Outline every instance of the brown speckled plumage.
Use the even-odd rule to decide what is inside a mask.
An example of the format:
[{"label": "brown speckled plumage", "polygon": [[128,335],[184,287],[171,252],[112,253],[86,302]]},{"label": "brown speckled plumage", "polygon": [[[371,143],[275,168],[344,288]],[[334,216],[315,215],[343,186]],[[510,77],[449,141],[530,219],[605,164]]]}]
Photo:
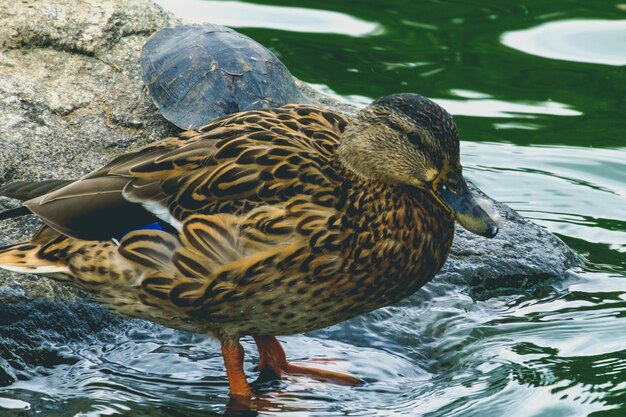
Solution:
[{"label": "brown speckled plumage", "polygon": [[[236,344],[241,335],[268,336],[291,334],[327,326],[406,298],[431,279],[444,263],[452,243],[455,216],[433,191],[442,182],[457,175],[461,179],[457,131],[449,115],[429,100],[413,95],[399,95],[377,101],[351,121],[339,114],[311,105],[295,105],[236,114],[213,122],[197,131],[180,134],[123,156],[78,181],[53,190],[34,198],[31,191],[25,206],[47,223],[31,242],[0,250],[0,262],[6,269],[38,273],[70,281],[94,295],[97,300],[121,314],[152,320],[171,327],[212,334],[224,342]],[[133,230],[159,219],[166,230]],[[13,197],[19,197],[19,187],[7,187]]]}]

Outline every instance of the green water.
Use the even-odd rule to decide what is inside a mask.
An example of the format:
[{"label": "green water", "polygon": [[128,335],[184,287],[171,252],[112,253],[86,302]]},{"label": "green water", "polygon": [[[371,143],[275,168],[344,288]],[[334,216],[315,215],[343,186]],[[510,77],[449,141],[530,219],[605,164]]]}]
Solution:
[{"label": "green water", "polygon": [[[334,367],[356,373],[368,382],[360,388],[346,388],[298,378],[257,388],[267,401],[242,415],[338,416],[511,416],[515,417],[626,416],[626,6],[617,1],[401,1],[259,0],[245,3],[207,2],[214,12],[204,16],[195,2],[177,2],[179,12],[233,26],[274,50],[296,77],[357,104],[394,92],[417,92],[437,100],[454,114],[464,140],[462,150],[466,174],[486,192],[556,234],[587,259],[585,266],[538,288],[503,290],[477,296],[470,289],[435,281],[404,303],[312,334],[283,338],[290,358],[334,357]],[[0,415],[88,415],[169,416],[238,414],[228,403],[226,382],[217,344],[205,339],[133,321],[102,330],[91,339],[50,343],[49,350],[68,360],[57,365],[30,370],[28,378],[0,390]],[[246,340],[247,370],[252,375],[256,359],[253,344]],[[272,7],[249,9],[251,3]]]}]

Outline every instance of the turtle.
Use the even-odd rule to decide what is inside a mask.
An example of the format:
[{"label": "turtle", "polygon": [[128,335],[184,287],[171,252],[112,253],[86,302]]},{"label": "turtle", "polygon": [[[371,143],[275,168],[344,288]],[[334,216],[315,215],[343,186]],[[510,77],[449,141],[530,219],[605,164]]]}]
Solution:
[{"label": "turtle", "polygon": [[288,69],[271,51],[252,39],[227,27],[210,23],[204,24],[182,25],[165,28],[153,34],[144,45],[140,60],[144,82],[154,103],[166,119],[181,129],[197,129],[215,119],[234,113],[264,108],[276,107],[286,104],[305,104],[309,102],[300,91]]}]

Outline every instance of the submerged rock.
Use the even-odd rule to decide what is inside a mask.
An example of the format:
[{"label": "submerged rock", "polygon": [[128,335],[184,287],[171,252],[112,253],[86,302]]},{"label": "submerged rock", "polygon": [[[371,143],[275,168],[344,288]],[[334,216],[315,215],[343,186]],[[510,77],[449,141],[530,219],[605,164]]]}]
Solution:
[{"label": "submerged rock", "polygon": [[0,303],[0,387],[8,385],[19,379],[28,378],[28,370],[40,366],[48,368],[63,364],[71,364],[77,362],[78,358],[60,350],[58,346],[73,340],[86,338],[107,327],[115,325],[119,320],[100,307],[91,303],[41,300],[19,303]]},{"label": "submerged rock", "polygon": [[[99,167],[118,154],[174,133],[179,130],[164,119],[151,101],[143,85],[139,61],[142,46],[153,32],[176,23],[176,19],[148,0],[111,0],[104,2],[93,0],[27,0],[0,4],[0,185],[18,179],[73,179]],[[458,229],[451,256],[437,278],[468,285],[498,286],[504,283],[508,286],[525,286],[547,277],[558,277],[575,264],[576,256],[562,241],[504,205],[494,202],[503,222],[500,234],[491,241]],[[20,303],[41,297],[51,300],[74,300],[79,292],[47,279],[28,277],[0,271],[0,303]],[[0,246],[26,239],[38,223],[33,217],[1,222]],[[302,83],[298,83],[305,96],[312,102],[350,114],[357,108],[315,91]],[[15,207],[16,202],[0,198],[0,209]]]}]

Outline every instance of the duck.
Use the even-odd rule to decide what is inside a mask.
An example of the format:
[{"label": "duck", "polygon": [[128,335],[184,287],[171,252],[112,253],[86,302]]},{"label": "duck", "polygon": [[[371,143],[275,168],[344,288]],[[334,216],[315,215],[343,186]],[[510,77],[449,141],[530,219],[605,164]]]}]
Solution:
[{"label": "duck", "polygon": [[73,284],[116,313],[219,339],[232,398],[250,398],[253,394],[243,368],[244,352],[239,339],[251,335],[259,350],[258,373],[275,378],[293,373],[327,381],[355,385],[361,381],[355,375],[290,363],[277,337],[323,328],[398,302],[409,296],[433,278],[447,260],[457,223],[471,232],[491,239],[498,231],[498,224],[469,189],[461,168],[459,132],[451,115],[430,99],[409,92],[381,97],[349,118],[338,112],[305,103],[236,113],[211,122],[197,130],[183,132],[125,154],[77,180],[17,181],[0,187],[0,195],[23,201],[21,206],[0,214],[0,219],[29,215],[37,216],[43,224],[29,241],[0,248],[0,267],[10,271],[38,275]]}]

